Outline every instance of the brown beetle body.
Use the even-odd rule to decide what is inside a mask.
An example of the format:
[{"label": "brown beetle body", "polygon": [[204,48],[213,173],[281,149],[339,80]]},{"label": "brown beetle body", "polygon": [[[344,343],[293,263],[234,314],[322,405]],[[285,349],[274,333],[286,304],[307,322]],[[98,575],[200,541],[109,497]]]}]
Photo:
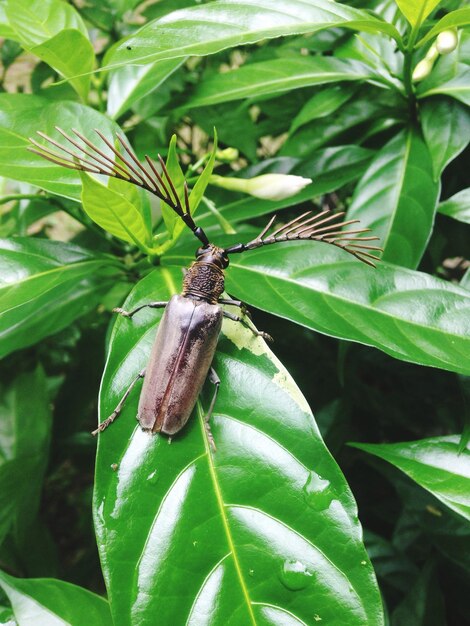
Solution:
[{"label": "brown beetle body", "polygon": [[170,300],[160,323],[147,368],[138,408],[138,420],[143,429],[154,433],[161,432],[171,436],[181,430],[188,420],[203,386],[213,359],[222,323],[222,309],[217,305],[176,294]]}]

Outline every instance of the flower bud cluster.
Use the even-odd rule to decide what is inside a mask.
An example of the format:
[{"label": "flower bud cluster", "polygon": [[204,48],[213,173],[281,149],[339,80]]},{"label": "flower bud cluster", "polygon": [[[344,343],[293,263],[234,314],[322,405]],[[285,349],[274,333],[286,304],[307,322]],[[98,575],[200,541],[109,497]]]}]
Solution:
[{"label": "flower bud cluster", "polygon": [[451,53],[456,49],[458,42],[458,34],[456,28],[440,32],[435,41],[429,49],[426,55],[415,67],[412,76],[413,82],[419,82],[428,76],[432,70],[434,63],[440,54],[445,55]]}]

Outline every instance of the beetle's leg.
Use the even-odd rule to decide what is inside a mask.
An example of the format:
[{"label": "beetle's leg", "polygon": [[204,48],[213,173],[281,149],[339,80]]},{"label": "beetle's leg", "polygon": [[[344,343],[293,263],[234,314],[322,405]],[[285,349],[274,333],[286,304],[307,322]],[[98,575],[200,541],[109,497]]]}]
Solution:
[{"label": "beetle's leg", "polygon": [[146,307],[153,308],[164,308],[169,303],[165,301],[157,301],[155,302],[151,302],[140,306],[130,311],[126,311],[119,307],[114,308],[113,311],[114,312],[124,316],[130,318],[136,313]]},{"label": "beetle's leg", "polygon": [[251,314],[249,310],[247,308],[245,303],[239,300],[235,300],[230,298],[222,298],[218,300],[218,304],[223,304],[235,306],[239,307],[241,309],[242,315],[246,315],[247,316],[251,319]]},{"label": "beetle's leg", "polygon": [[135,385],[139,379],[144,378],[145,374],[145,370],[142,370],[131,383],[116,407],[110,416],[99,425],[91,434],[95,436],[99,433],[105,430],[109,425],[113,423],[120,413],[127,398]]},{"label": "beetle's leg", "polygon": [[204,418],[205,422],[205,428],[207,433],[209,444],[213,449],[215,453],[216,447],[210,426],[209,421],[212,415],[221,382],[218,376],[213,367],[211,367],[209,371],[208,377],[211,383],[215,385],[214,393],[208,410]]},{"label": "beetle's leg", "polygon": [[266,340],[266,341],[273,342],[273,338],[267,333],[263,331],[259,331],[250,325],[247,320],[240,316],[235,315],[229,312],[224,310],[223,312],[223,316],[234,321],[242,323],[246,327],[253,332],[254,336],[259,336]]}]

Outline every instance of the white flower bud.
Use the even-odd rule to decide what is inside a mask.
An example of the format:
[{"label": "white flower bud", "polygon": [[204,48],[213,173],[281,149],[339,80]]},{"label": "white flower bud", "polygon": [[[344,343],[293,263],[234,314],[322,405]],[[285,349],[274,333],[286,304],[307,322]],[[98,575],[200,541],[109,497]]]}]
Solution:
[{"label": "white flower bud", "polygon": [[457,32],[454,28],[450,30],[443,31],[436,37],[436,47],[439,53],[443,55],[448,54],[455,50],[458,43],[458,39]]},{"label": "white flower bud", "polygon": [[431,71],[433,66],[432,62],[425,58],[418,63],[414,69],[412,76],[412,80],[415,82],[421,81],[429,75]]},{"label": "white flower bud", "polygon": [[313,181],[311,179],[293,175],[288,175],[276,173],[271,173],[258,176],[251,179],[243,179],[231,177],[227,178],[219,176],[211,176],[210,183],[220,187],[249,194],[255,197],[274,201],[279,200],[295,195]]},{"label": "white flower bud", "polygon": [[425,57],[428,60],[432,63],[436,60],[439,55],[439,51],[438,51],[435,43],[433,43],[429,49]]}]

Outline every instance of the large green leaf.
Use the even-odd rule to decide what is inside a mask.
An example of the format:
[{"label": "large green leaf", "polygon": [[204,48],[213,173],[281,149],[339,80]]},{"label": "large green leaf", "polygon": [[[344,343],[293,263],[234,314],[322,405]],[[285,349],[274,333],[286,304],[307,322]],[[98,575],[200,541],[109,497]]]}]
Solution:
[{"label": "large green leaf", "polygon": [[32,345],[45,337],[55,333],[66,327],[77,318],[93,309],[114,283],[119,272],[119,267],[113,259],[104,256],[96,255],[78,247],[47,240],[28,238],[17,238],[9,240],[0,240],[0,356],[4,356],[17,349]]},{"label": "large green leaf", "polygon": [[185,108],[211,105],[248,97],[255,98],[268,95],[272,95],[304,87],[344,81],[362,81],[372,77],[372,71],[367,65],[354,61],[317,56],[315,57],[281,58],[247,65],[229,72],[214,75],[200,82],[193,96],[184,103]]},{"label": "large green leaf", "polygon": [[463,151],[470,141],[470,111],[455,100],[442,97],[425,100],[420,108],[423,134],[432,159],[434,179],[437,180],[448,163],[454,159]]},{"label": "large green leaf", "polygon": [[[183,431],[169,444],[167,437],[145,434],[134,422],[139,391],[135,389],[118,421],[99,437],[94,503],[95,525],[112,611],[119,626],[153,625],[157,616],[160,624],[217,625],[227,623],[237,625],[338,623],[352,625],[383,624],[381,605],[372,568],[364,550],[355,503],[340,470],[325,447],[306,402],[286,370],[262,342],[238,324],[228,321],[224,326],[214,364],[222,382],[211,425],[218,451],[213,452],[206,443],[203,415],[213,390],[209,388]],[[131,319],[120,318],[114,326],[101,395],[101,418],[109,414],[134,376],[145,366],[160,313],[147,309]],[[128,308],[147,301],[166,299],[180,287],[181,268],[159,268],[138,284],[124,305]]]},{"label": "large green leaf", "polygon": [[393,464],[455,512],[470,521],[470,447],[468,443],[463,451],[459,452],[460,437],[456,435],[431,438],[409,442],[389,444],[367,444],[357,443],[351,444],[358,448],[383,459]]},{"label": "large green leaf", "polygon": [[74,7],[61,0],[7,0],[6,11],[11,27],[15,30],[16,36],[25,49],[31,52],[53,67],[66,78],[71,78],[70,82],[82,98],[86,101],[90,80],[90,75],[77,77],[80,74],[87,74],[93,69],[94,59],[93,47],[88,39],[88,34],[82,19]]},{"label": "large green leaf", "polygon": [[64,144],[64,140],[54,127],[59,126],[68,132],[74,127],[93,141],[96,136],[93,129],[98,127],[104,135],[111,139],[119,127],[102,114],[86,106],[69,101],[53,102],[39,96],[20,94],[0,94],[0,175],[36,185],[49,191],[74,199],[79,199],[81,187],[80,177],[77,172],[53,164],[27,150],[29,143],[28,138],[33,137],[41,141],[35,132],[41,130]]},{"label": "large green leaf", "polygon": [[107,112],[110,117],[116,119],[128,110],[134,104],[142,98],[155,90],[177,69],[181,66],[185,59],[178,58],[165,61],[158,61],[152,64],[143,66],[124,66],[110,73],[108,85]]},{"label": "large green leaf", "polygon": [[113,626],[108,602],[99,596],[85,589],[63,581],[51,579],[25,579],[15,578],[0,571],[0,585],[10,601],[15,618],[20,626],[85,626]]},{"label": "large green leaf", "polygon": [[125,241],[135,244],[144,249],[146,245],[151,243],[151,233],[148,229],[141,211],[123,194],[111,187],[106,186],[87,173],[81,173],[82,183],[82,200],[83,208],[91,219],[113,235]]},{"label": "large green leaf", "polygon": [[426,145],[416,131],[410,129],[399,133],[380,150],[356,187],[348,214],[348,218],[360,219],[361,225],[371,228],[374,234],[380,237],[380,244],[384,251],[381,259],[412,268],[417,268],[431,234],[439,191],[439,184],[433,180],[431,159]]},{"label": "large green leaf", "polygon": [[459,63],[457,69],[457,74],[448,81],[442,82],[437,78],[434,82],[432,73],[429,79],[422,83],[417,92],[420,99],[439,94],[443,94],[452,97],[470,107],[470,69],[466,63]]},{"label": "large green leaf", "polygon": [[37,367],[33,370],[24,372],[15,377],[11,384],[3,384],[1,390],[0,418],[1,422],[0,439],[0,543],[13,525],[17,534],[21,535],[29,529],[37,514],[44,472],[48,462],[48,452],[51,422],[51,414],[45,376],[41,367]]},{"label": "large green leaf", "polygon": [[379,19],[368,12],[356,9],[328,0],[292,0],[280,10],[278,0],[264,0],[258,3],[251,0],[219,0],[208,4],[172,12],[161,19],[150,22],[137,32],[118,44],[105,59],[105,69],[136,63],[151,63],[158,60],[194,55],[209,55],[231,47],[252,43],[274,37],[307,33],[338,26],[372,32],[385,32],[399,41],[401,36],[393,25]]},{"label": "large green leaf", "polygon": [[[357,146],[339,146],[317,151],[311,158],[301,161],[297,159],[281,158],[265,161],[254,168],[250,168],[250,177],[266,173],[279,172],[286,174],[292,174],[312,178],[313,182],[296,195],[282,200],[274,201],[257,199],[255,203],[252,197],[245,196],[240,199],[217,207],[222,216],[228,219],[233,224],[287,207],[294,206],[312,198],[316,196],[337,190],[346,184],[356,179],[362,174],[372,158],[373,152]],[[212,213],[206,212],[198,215],[197,224],[205,225],[213,220]]]},{"label": "large green leaf", "polygon": [[[227,291],[245,302],[325,334],[374,346],[399,359],[467,374],[470,374],[470,293],[464,289],[426,274],[380,263],[376,269],[361,264],[342,251],[323,243],[309,242],[291,242],[232,256],[227,274]],[[177,256],[174,250],[166,259],[186,263],[193,259],[191,254]],[[217,241],[220,245],[228,243]]]},{"label": "large green leaf", "polygon": [[419,26],[434,9],[438,5],[441,0],[395,0],[402,12],[411,24],[413,26]]},{"label": "large green leaf", "polygon": [[465,223],[470,224],[470,187],[461,191],[439,204],[438,211],[443,214]]}]

